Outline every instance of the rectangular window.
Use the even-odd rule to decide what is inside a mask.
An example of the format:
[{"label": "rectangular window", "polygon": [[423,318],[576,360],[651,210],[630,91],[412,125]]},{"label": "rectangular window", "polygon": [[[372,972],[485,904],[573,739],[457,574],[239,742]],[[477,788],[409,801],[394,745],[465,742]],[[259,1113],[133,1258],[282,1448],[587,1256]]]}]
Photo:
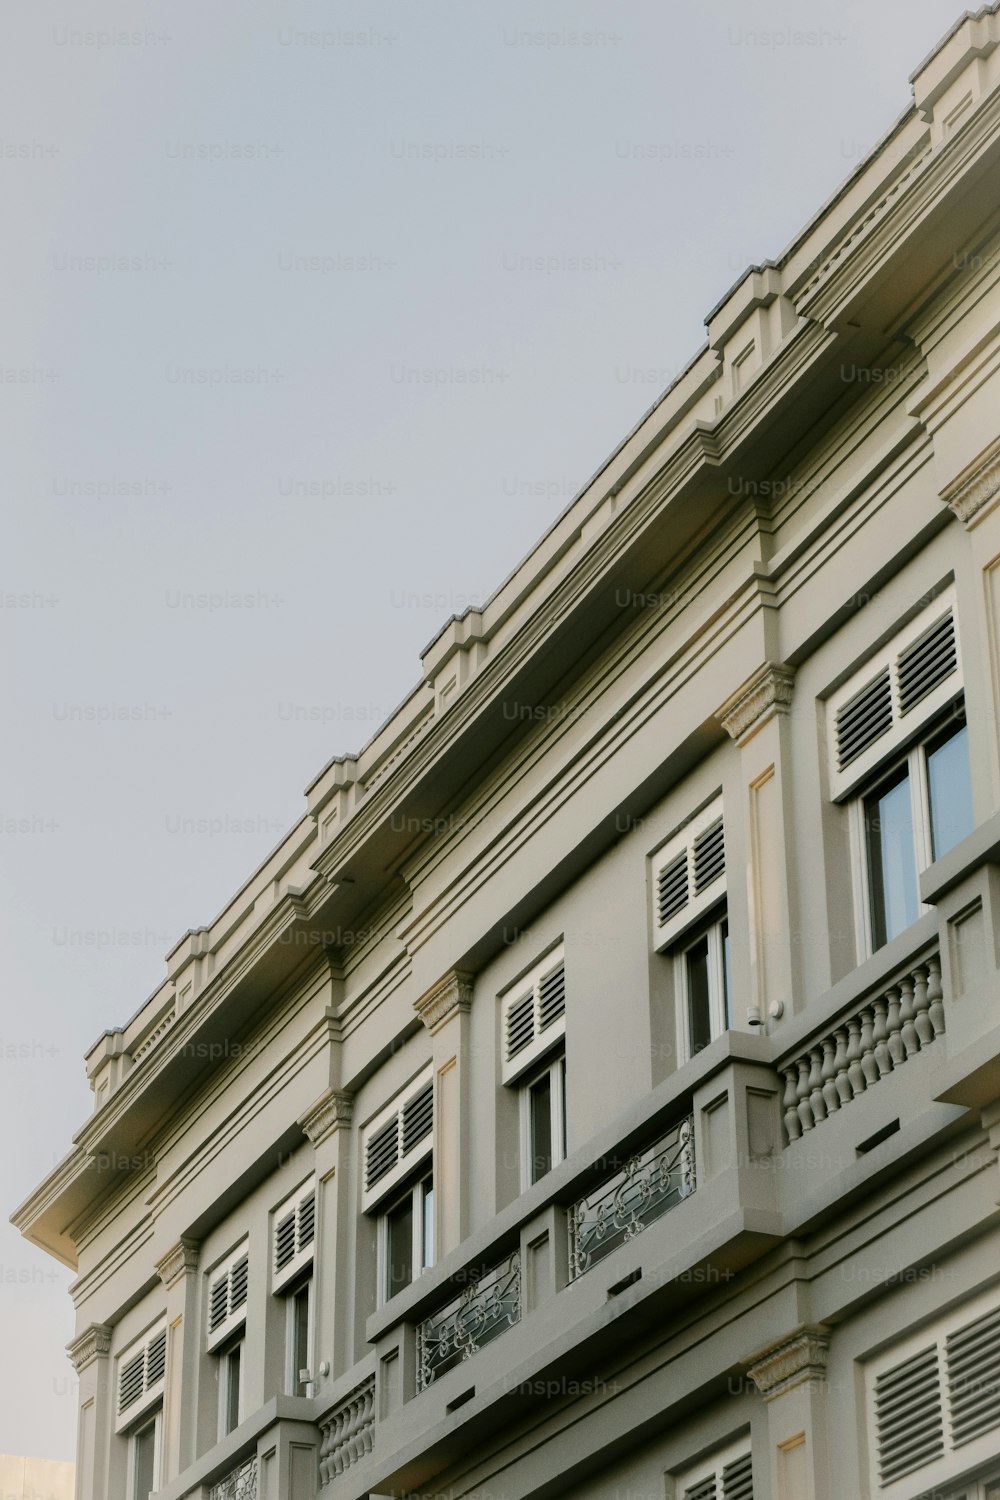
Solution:
[{"label": "rectangular window", "polygon": [[685,940],[675,952],[675,971],[679,1002],[678,1028],[683,1058],[688,1060],[731,1026],[731,982],[728,917],[722,911],[692,940]]},{"label": "rectangular window", "polygon": [[412,1178],[414,1171],[432,1156],[434,1123],[434,1085],[432,1068],[428,1065],[364,1126],[361,1135],[362,1168],[363,1172],[362,1209],[368,1212],[398,1190],[401,1183]]},{"label": "rectangular window", "polygon": [[312,1281],[307,1280],[287,1296],[287,1337],[289,1354],[287,1388],[290,1394],[300,1396],[308,1395],[306,1387],[311,1377],[312,1358],[311,1343],[311,1321]]},{"label": "rectangular window", "polygon": [[539,1059],[559,1044],[565,1035],[566,1021],[566,983],[564,950],[561,944],[549,951],[541,961],[500,994],[502,1051],[501,1077],[505,1084],[514,1083],[538,1063]]},{"label": "rectangular window", "polygon": [[520,1088],[522,1156],[522,1186],[528,1187],[537,1181],[566,1157],[566,1063],[565,1054],[561,1053],[547,1061],[543,1068],[530,1076]]},{"label": "rectangular window", "polygon": [[246,1322],[246,1308],[249,1292],[249,1242],[245,1241],[208,1273],[207,1318],[207,1345],[210,1350],[218,1350]]},{"label": "rectangular window", "polygon": [[241,1338],[219,1355],[219,1435],[223,1438],[238,1427],[243,1416],[244,1342]]},{"label": "rectangular window", "polygon": [[904,765],[864,800],[864,821],[870,881],[871,918],[874,948],[879,948],[916,920],[919,907],[910,775],[908,766]]},{"label": "rectangular window", "polygon": [[434,1191],[432,1174],[427,1173],[413,1182],[381,1215],[378,1227],[381,1301],[388,1301],[434,1263]]},{"label": "rectangular window", "polygon": [[705,921],[707,915],[726,895],[726,850],[722,797],[718,796],[692,817],[651,857],[650,882],[652,901],[653,946],[660,952],[673,948],[682,934]]},{"label": "rectangular window", "polygon": [[129,1438],[129,1482],[128,1486],[129,1500],[147,1500],[158,1487],[160,1414],[158,1410],[152,1418],[133,1429]]}]

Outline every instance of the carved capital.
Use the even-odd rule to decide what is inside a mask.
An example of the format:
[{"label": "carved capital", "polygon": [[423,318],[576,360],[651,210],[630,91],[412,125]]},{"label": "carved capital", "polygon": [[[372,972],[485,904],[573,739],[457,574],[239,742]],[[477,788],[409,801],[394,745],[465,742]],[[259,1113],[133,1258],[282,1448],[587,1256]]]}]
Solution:
[{"label": "carved capital", "polygon": [[109,1325],[91,1324],[82,1334],[67,1346],[68,1355],[78,1375],[96,1359],[106,1357],[110,1351],[112,1335],[112,1329]]},{"label": "carved capital", "polygon": [[167,1289],[171,1289],[182,1276],[189,1274],[194,1274],[198,1267],[199,1244],[195,1241],[181,1236],[181,1239],[156,1262],[157,1273]]},{"label": "carved capital", "polygon": [[1000,502],[1000,440],[998,440],[942,492],[941,498],[967,528],[971,528]]},{"label": "carved capital", "polygon": [[741,746],[777,714],[786,714],[789,710],[793,695],[794,669],[782,664],[766,663],[756,671],[724,702],[714,715],[732,738]]},{"label": "carved capital", "polygon": [[824,1325],[808,1325],[754,1355],[748,1367],[748,1375],[767,1402],[806,1381],[823,1377],[826,1369],[830,1332]]},{"label": "carved capital", "polygon": [[414,1008],[432,1034],[445,1024],[456,1014],[469,1012],[472,998],[473,975],[464,971],[451,970],[414,1002]]},{"label": "carved capital", "polygon": [[349,1128],[353,1117],[354,1095],[345,1091],[328,1089],[297,1121],[314,1146],[318,1145],[336,1130]]}]

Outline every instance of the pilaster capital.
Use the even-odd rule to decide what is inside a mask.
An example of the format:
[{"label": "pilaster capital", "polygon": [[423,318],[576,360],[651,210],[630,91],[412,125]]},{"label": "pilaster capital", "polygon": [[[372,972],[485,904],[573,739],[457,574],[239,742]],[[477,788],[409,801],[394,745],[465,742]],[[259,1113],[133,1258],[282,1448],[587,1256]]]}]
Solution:
[{"label": "pilaster capital", "polygon": [[109,1325],[91,1324],[85,1331],[67,1346],[68,1355],[76,1371],[80,1373],[96,1359],[107,1357],[110,1351],[112,1335],[112,1329]]},{"label": "pilaster capital", "polygon": [[971,465],[942,491],[941,498],[967,528],[971,528],[1000,502],[1000,438]]},{"label": "pilaster capital", "polygon": [[449,1021],[454,1015],[468,1012],[471,1006],[474,976],[469,972],[458,970],[450,970],[427,991],[414,1002],[414,1008],[432,1035]]},{"label": "pilaster capital", "polygon": [[756,670],[717,710],[715,716],[733,740],[741,745],[745,743],[777,714],[788,714],[792,699],[795,670],[787,665],[767,662]]},{"label": "pilaster capital", "polygon": [[179,1241],[164,1254],[156,1263],[156,1272],[167,1289],[172,1288],[183,1276],[195,1273],[198,1267],[199,1246],[198,1242],[182,1236]]},{"label": "pilaster capital", "polygon": [[760,1351],[749,1362],[748,1375],[767,1402],[808,1380],[822,1378],[826,1369],[830,1335],[830,1330],[823,1325],[804,1325],[800,1329]]},{"label": "pilaster capital", "polygon": [[313,1145],[317,1146],[336,1130],[350,1128],[353,1116],[354,1095],[346,1091],[327,1089],[297,1121]]}]

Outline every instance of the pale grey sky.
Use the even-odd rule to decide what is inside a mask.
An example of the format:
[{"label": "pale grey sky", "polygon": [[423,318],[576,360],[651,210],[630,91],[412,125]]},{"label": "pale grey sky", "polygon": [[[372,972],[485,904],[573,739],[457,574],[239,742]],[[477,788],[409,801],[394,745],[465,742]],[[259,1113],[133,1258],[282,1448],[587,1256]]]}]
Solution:
[{"label": "pale grey sky", "polygon": [[163,955],[186,928],[209,920],[303,809],[302,788],[332,754],[357,749],[416,680],[419,652],[450,613],[485,599],[703,341],[702,318],[750,261],[775,256],[909,102],[907,76],[961,12],[950,0],[752,0],[509,0],[217,0],[75,5],[40,0],[5,15],[0,62],[0,146],[5,304],[0,380],[6,532],[0,582],[7,731],[2,740],[3,1008],[1,1030],[0,1451],[71,1459],[76,1416],[69,1275],[19,1239],[5,1217],[62,1156],[91,1108],[81,1053],[106,1026],[125,1020],[163,977]]}]

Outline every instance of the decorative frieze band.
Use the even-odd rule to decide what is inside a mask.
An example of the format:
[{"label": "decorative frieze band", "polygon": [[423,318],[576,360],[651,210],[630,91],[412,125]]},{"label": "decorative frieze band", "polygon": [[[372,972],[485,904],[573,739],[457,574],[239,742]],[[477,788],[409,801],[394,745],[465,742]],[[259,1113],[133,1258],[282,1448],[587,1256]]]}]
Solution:
[{"label": "decorative frieze band", "polygon": [[742,745],[777,714],[787,713],[791,705],[794,679],[794,669],[783,664],[765,663],[746,680],[725,702],[716,713],[716,717],[734,741]]},{"label": "decorative frieze band", "polygon": [[336,1130],[350,1127],[353,1117],[354,1095],[345,1091],[328,1089],[297,1121],[313,1145],[318,1145]]},{"label": "decorative frieze band", "polygon": [[78,1375],[96,1359],[105,1357],[110,1353],[112,1334],[112,1329],[109,1325],[91,1324],[81,1335],[67,1346],[68,1355]]},{"label": "decorative frieze band", "polygon": [[968,527],[972,526],[1000,501],[1000,439],[968,469],[943,491],[941,497],[958,518]]},{"label": "decorative frieze band", "polygon": [[473,975],[464,971],[451,970],[414,1003],[414,1008],[432,1034],[452,1018],[455,1014],[467,1012],[471,1008]]},{"label": "decorative frieze band", "polygon": [[196,1241],[183,1237],[156,1262],[157,1273],[166,1288],[170,1290],[183,1275],[196,1273],[198,1266],[199,1245]]},{"label": "decorative frieze band", "polygon": [[748,1365],[748,1376],[768,1402],[808,1380],[822,1378],[826,1370],[829,1345],[829,1329],[821,1325],[803,1326],[803,1328],[759,1352]]}]

